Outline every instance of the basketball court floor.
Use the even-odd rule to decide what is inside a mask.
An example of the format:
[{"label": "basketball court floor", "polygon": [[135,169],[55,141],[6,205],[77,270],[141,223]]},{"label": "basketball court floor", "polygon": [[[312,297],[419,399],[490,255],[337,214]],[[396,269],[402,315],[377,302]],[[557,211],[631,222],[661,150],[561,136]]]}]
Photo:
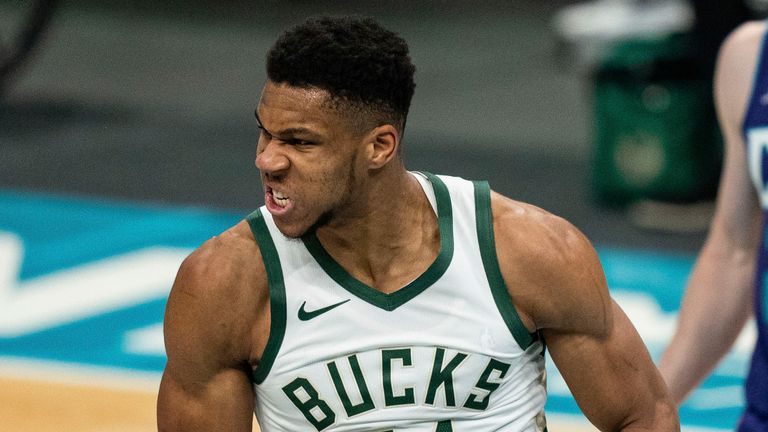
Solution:
[{"label": "basketball court floor", "polygon": [[[558,63],[549,17],[568,1],[483,2],[470,8],[463,2],[302,2],[162,2],[137,1],[129,10],[121,2],[72,0],[57,13],[51,31],[20,79],[0,98],[0,431],[153,431],[155,396],[164,361],[161,326],[165,299],[180,261],[193,249],[261,204],[259,179],[252,162],[256,131],[252,115],[264,77],[263,54],[283,27],[316,13],[358,13],[375,16],[407,37],[417,66],[417,87],[405,140],[405,157],[408,168],[489,180],[495,190],[566,217],[593,240],[604,266],[611,292],[633,321],[656,360],[672,334],[685,281],[704,234],[701,221],[692,220],[687,230],[663,231],[638,227],[624,210],[596,205],[590,194],[591,109],[589,80]],[[742,383],[754,332],[750,327],[726,359],[681,409],[684,431],[731,431],[743,406]],[[550,431],[591,431],[550,360],[548,374]],[[0,29],[16,23],[24,2],[0,0]]]},{"label": "basketball court floor", "polygon": [[[164,361],[162,337],[162,316],[166,297],[180,262],[194,247],[238,221],[243,214],[191,207],[161,206],[7,190],[0,193],[0,422],[3,430],[26,431],[57,430],[150,430],[154,421],[154,400]],[[693,258],[689,254],[597,246],[613,295],[633,321],[653,355],[657,356],[671,335],[683,286]],[[740,389],[753,334],[748,330],[732,353],[680,411],[687,426],[727,430],[733,426],[743,403]],[[553,430],[578,430],[583,421],[571,420],[580,413],[562,379],[550,360],[548,373],[549,411]]]}]

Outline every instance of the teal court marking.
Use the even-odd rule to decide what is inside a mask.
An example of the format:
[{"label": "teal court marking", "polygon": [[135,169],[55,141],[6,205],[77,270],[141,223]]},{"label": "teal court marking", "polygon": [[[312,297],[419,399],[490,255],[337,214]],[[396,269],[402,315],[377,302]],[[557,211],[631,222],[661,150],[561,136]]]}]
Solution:
[{"label": "teal court marking", "polygon": [[[179,264],[188,253],[206,240],[236,223],[246,215],[188,207],[166,207],[0,190],[0,357],[67,363],[140,372],[160,373],[165,362],[162,340],[162,318],[167,294]],[[598,247],[613,296],[634,322],[655,360],[670,338],[684,285],[693,261],[693,256]],[[735,349],[681,409],[681,417],[685,426],[701,426],[721,430],[732,430],[743,407],[742,385],[749,358],[749,340],[739,348]],[[550,360],[548,364],[549,413],[575,414],[579,411],[562,379]]]}]

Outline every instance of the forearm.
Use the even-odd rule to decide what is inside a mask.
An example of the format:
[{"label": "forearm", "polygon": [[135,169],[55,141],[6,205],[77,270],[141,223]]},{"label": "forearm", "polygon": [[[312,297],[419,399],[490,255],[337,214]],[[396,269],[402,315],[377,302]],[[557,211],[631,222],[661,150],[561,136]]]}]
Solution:
[{"label": "forearm", "polygon": [[691,390],[707,376],[732,345],[750,314],[751,304],[751,289],[754,267],[754,255],[748,252],[732,251],[728,254],[705,248],[695,266],[682,304],[677,328],[667,350],[660,359],[659,368],[668,386],[671,396],[676,403],[681,404]]},{"label": "forearm", "polygon": [[[679,430],[676,404],[669,396],[664,381],[653,363],[643,342],[630,321],[618,305],[612,302],[612,315],[607,321],[611,327],[607,334],[594,337],[576,336],[546,330],[543,335],[549,346],[551,355],[583,413],[599,431],[654,431],[673,432]],[[590,364],[589,368],[584,368],[584,364]]]}]

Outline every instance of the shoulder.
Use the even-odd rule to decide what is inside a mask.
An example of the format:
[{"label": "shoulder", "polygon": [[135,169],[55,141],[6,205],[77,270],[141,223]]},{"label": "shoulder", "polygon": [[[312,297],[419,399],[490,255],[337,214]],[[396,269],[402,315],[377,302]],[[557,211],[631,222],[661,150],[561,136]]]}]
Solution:
[{"label": "shoulder", "polygon": [[266,288],[265,272],[259,248],[249,230],[247,222],[243,221],[223,233],[210,239],[189,255],[182,263],[172,290],[199,298],[205,298],[212,307],[222,302],[227,303],[233,298],[239,297],[243,290],[252,290],[256,288]]},{"label": "shoulder", "polygon": [[491,200],[494,230],[497,246],[502,247],[503,257],[523,261],[530,261],[536,270],[547,270],[547,275],[553,274],[554,268],[570,269],[581,264],[591,263],[592,246],[583,234],[568,221],[533,205],[513,200],[492,191]]},{"label": "shoulder", "polygon": [[175,353],[183,357],[199,355],[204,351],[234,359],[242,360],[251,356],[251,348],[248,344],[236,345],[231,341],[249,341],[254,332],[252,326],[257,320],[256,314],[268,300],[268,290],[264,268],[258,246],[250,233],[247,222],[243,221],[225,232],[208,240],[185,259],[180,267],[167,304],[165,320],[166,341],[169,358]]},{"label": "shoulder", "polygon": [[250,231],[246,221],[242,221],[233,227],[219,235],[211,238],[188,256],[181,264],[177,278],[182,278],[182,282],[197,282],[204,281],[207,287],[199,287],[197,283],[192,284],[191,289],[225,289],[233,287],[231,282],[242,280],[259,273],[264,273],[260,250]]},{"label": "shoulder", "polygon": [[725,52],[740,51],[744,49],[751,50],[755,54],[762,44],[766,29],[766,22],[762,20],[760,21],[749,21],[742,24],[737,27],[727,36],[722,45],[721,50]]},{"label": "shoulder", "polygon": [[756,71],[766,30],[766,23],[762,21],[751,21],[741,25],[730,33],[721,45],[718,56],[715,73],[715,98],[720,115],[726,120],[726,127],[729,125],[738,126],[744,116],[752,89]]},{"label": "shoulder", "polygon": [[503,277],[511,296],[523,319],[538,330],[549,328],[574,330],[586,326],[585,331],[600,332],[609,316],[610,301],[605,280],[597,254],[590,242],[577,228],[564,219],[532,205],[510,199],[494,192],[491,199],[496,250]]}]

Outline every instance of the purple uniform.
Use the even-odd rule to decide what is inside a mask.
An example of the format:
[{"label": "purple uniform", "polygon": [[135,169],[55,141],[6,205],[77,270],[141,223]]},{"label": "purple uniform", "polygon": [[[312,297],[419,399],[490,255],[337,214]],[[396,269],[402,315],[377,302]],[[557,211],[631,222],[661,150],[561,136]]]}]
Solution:
[{"label": "purple uniform", "polygon": [[768,279],[768,242],[766,242],[766,223],[768,219],[768,54],[766,41],[764,39],[760,52],[760,56],[755,74],[752,91],[743,126],[743,131],[747,148],[747,156],[750,174],[757,191],[763,212],[763,234],[760,246],[755,277],[754,304],[758,333],[758,337],[746,383],[746,391],[747,407],[738,430],[742,432],[768,431]]}]

